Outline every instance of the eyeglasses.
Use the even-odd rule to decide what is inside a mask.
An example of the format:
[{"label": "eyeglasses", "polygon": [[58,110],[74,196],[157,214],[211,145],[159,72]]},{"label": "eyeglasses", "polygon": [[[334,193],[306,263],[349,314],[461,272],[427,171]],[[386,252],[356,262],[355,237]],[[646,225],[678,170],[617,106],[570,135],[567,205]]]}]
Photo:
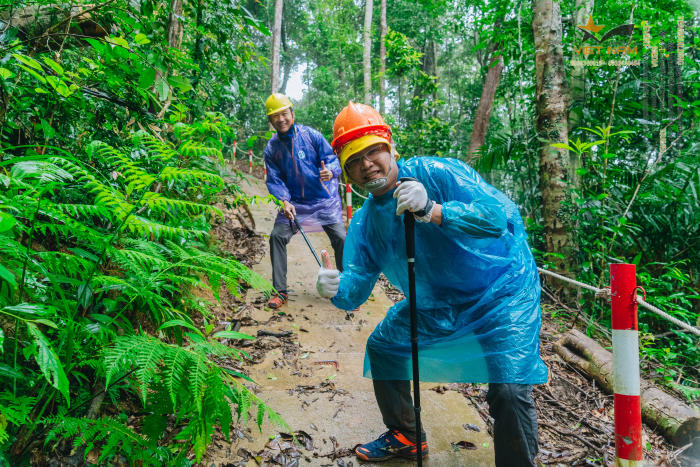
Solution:
[{"label": "eyeglasses", "polygon": [[283,119],[284,118],[291,118],[292,114],[292,112],[288,109],[284,109],[283,111],[273,114],[269,116],[269,120],[272,122],[277,122]]},{"label": "eyeglasses", "polygon": [[371,163],[374,163],[378,161],[384,153],[383,148],[377,148],[361,156],[355,157],[346,162],[345,167],[346,171],[351,172],[356,170],[361,167],[361,161],[366,160]]}]

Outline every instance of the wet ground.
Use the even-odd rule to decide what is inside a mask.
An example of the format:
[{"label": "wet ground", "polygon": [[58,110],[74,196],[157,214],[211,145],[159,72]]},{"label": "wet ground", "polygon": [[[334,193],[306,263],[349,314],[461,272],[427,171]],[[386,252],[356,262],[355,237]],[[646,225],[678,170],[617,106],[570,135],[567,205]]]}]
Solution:
[{"label": "wet ground", "polygon": [[[203,465],[285,465],[338,466],[362,465],[351,451],[356,445],[373,440],[385,431],[373,394],[371,380],[362,377],[365,342],[392,303],[378,284],[369,300],[356,311],[352,320],[346,320],[345,313],[317,295],[315,285],[318,266],[301,235],[297,233],[288,246],[288,285],[290,289],[290,302],[278,311],[263,308],[264,297],[251,290],[246,297],[246,304],[239,307],[240,331],[261,337],[248,349],[254,361],[245,367],[256,384],[252,385],[258,396],[283,417],[290,427],[278,427],[266,419],[259,433],[253,419],[248,425],[249,430],[240,430],[238,439],[229,444],[221,439],[213,444]],[[422,419],[428,438],[430,453],[424,464],[428,466],[493,466],[492,440],[478,411],[470,401],[457,391],[434,390],[438,384],[423,383],[421,387]],[[252,269],[271,280],[271,270],[266,237],[272,229],[276,212],[273,206],[261,204],[251,206],[256,231],[265,237],[265,256]],[[250,183],[243,182],[241,186],[248,194],[264,196],[268,193],[260,179],[250,179]],[[321,233],[306,233],[317,252],[326,249],[332,252],[327,236]],[[296,432],[305,446],[295,445],[280,433]],[[412,465],[416,462],[391,461],[382,464],[389,466]]]}]

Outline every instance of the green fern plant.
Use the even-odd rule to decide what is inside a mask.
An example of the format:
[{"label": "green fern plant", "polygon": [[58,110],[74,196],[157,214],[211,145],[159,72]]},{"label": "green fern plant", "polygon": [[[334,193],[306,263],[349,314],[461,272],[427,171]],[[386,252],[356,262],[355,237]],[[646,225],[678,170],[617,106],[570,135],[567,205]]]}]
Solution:
[{"label": "green fern plant", "polygon": [[[162,327],[161,338],[185,339],[181,326],[194,328],[191,314],[209,313],[195,294],[196,289],[210,289],[217,300],[223,287],[238,296],[243,284],[270,291],[271,285],[233,258],[212,250],[208,236],[211,220],[223,215],[214,205],[215,198],[223,189],[219,138],[205,132],[222,123],[212,120],[194,130],[179,124],[177,137],[171,141],[139,131],[120,149],[97,141],[89,145],[86,155],[78,157],[48,146],[46,154],[5,152],[0,162],[0,373],[8,384],[2,388],[5,398],[0,397],[0,457],[8,451],[13,462],[23,458],[37,438],[43,437],[59,413],[78,420],[97,389],[92,385],[105,370],[105,360],[96,358],[121,335],[130,335],[148,320],[151,328],[178,321],[183,325]],[[206,357],[235,358],[237,351],[189,339],[184,353],[174,353],[165,343],[159,364],[142,356],[133,364],[140,369],[134,380],[144,382],[150,391],[147,400],[140,386],[118,386],[107,388],[111,398],[129,397],[128,387],[135,390],[152,411],[145,434],[154,434],[161,420],[176,410],[186,430],[190,430],[199,456],[206,446],[215,425],[230,426],[230,405],[227,413],[218,397],[223,393],[231,405],[240,399],[246,411],[253,399],[234,383],[237,376],[214,368]],[[81,420],[80,432],[110,457],[115,453],[129,454],[140,442],[130,435],[117,439],[94,437],[90,430],[104,422]],[[162,364],[166,361],[187,367],[186,377],[176,372],[171,379],[164,378]],[[55,436],[71,437],[75,427],[56,428]],[[195,392],[183,389],[191,384]],[[267,413],[264,404],[258,412]]]},{"label": "green fern plant", "polygon": [[[234,406],[239,420],[246,421],[250,407],[255,405],[258,411],[257,422],[259,428],[265,415],[281,426],[287,426],[281,418],[211,358],[240,360],[245,353],[207,338],[191,326],[183,322],[172,325],[184,324],[193,331],[186,333],[189,338],[188,344],[184,346],[168,344],[148,335],[119,336],[105,353],[104,360],[106,387],[118,377],[133,371],[130,386],[138,392],[145,409],[153,414],[152,425],[165,429],[165,414],[173,413],[186,425],[175,438],[185,442],[188,449],[190,444],[199,462],[211,440],[215,427],[219,426],[228,441],[233,422],[232,411]],[[231,331],[221,331],[212,338],[252,338],[243,334]],[[161,438],[157,432],[154,437]]]},{"label": "green fern plant", "polygon": [[[177,458],[167,449],[158,445],[156,441],[136,432],[122,422],[113,418],[106,417],[98,419],[76,418],[63,415],[44,419],[43,423],[51,427],[43,444],[48,445],[61,438],[73,439],[73,449],[84,448],[84,461],[88,453],[98,448],[100,453],[97,459],[97,464],[102,465],[111,463],[118,455],[125,456],[131,465],[159,466],[166,465],[177,465]],[[180,464],[184,464],[183,457],[179,457]]]}]

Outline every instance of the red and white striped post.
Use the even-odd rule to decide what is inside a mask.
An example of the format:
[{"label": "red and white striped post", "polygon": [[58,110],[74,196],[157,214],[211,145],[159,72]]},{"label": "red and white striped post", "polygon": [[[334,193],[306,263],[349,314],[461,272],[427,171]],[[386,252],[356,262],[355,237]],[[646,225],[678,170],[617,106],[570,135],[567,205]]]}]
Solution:
[{"label": "red and white striped post", "polygon": [[232,151],[232,160],[235,161],[236,159],[237,141],[234,140],[233,142]]},{"label": "red and white striped post", "polygon": [[252,173],[253,161],[253,150],[251,149],[250,148],[248,153],[249,165],[249,173]]},{"label": "red and white striped post", "polygon": [[346,201],[347,217],[348,225],[352,217],[352,194],[351,187],[350,183],[346,183]]},{"label": "red and white striped post", "polygon": [[636,290],[636,268],[634,264],[610,264],[611,286],[612,332],[614,376],[614,415],[617,466],[640,466],[642,462],[642,440],[638,328]]},{"label": "red and white striped post", "polygon": [[264,161],[263,160],[263,168],[264,180],[265,182],[267,178],[267,174],[266,165]]}]

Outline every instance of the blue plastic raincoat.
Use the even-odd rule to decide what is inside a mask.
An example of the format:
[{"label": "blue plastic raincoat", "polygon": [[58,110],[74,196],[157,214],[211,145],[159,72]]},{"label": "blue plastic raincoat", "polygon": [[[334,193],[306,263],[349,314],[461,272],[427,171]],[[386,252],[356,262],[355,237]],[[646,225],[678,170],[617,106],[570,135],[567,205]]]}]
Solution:
[{"label": "blue plastic raincoat", "polygon": [[[536,384],[546,382],[548,370],[539,355],[540,303],[540,284],[535,262],[526,241],[526,233],[516,205],[502,193],[488,184],[469,166],[455,159],[420,157],[399,163],[399,177],[415,177],[424,185],[430,198],[442,205],[442,224],[415,223],[415,270],[418,319],[419,367],[421,380],[436,382],[479,382]],[[339,309],[352,310],[367,300],[380,273],[384,274],[393,285],[408,295],[407,260],[403,219],[395,214],[397,203],[392,191],[378,197],[370,196],[352,219],[346,239],[338,294],[331,300]],[[365,357],[364,376],[380,380],[408,380],[412,378],[409,309],[408,300],[402,300],[391,308],[369,337]]]},{"label": "blue plastic raincoat", "polygon": [[[339,183],[338,178],[342,172],[339,162],[330,145],[318,131],[302,125],[294,124],[286,134],[276,133],[268,142],[264,152],[264,158],[267,170],[267,186],[270,193],[281,201],[289,201],[294,205],[298,219],[307,231],[321,231],[321,226],[342,222],[342,205],[338,189]],[[321,160],[325,163],[326,168],[332,171],[334,178],[327,182],[322,182],[320,178]],[[274,222],[289,222],[281,211]]]}]

